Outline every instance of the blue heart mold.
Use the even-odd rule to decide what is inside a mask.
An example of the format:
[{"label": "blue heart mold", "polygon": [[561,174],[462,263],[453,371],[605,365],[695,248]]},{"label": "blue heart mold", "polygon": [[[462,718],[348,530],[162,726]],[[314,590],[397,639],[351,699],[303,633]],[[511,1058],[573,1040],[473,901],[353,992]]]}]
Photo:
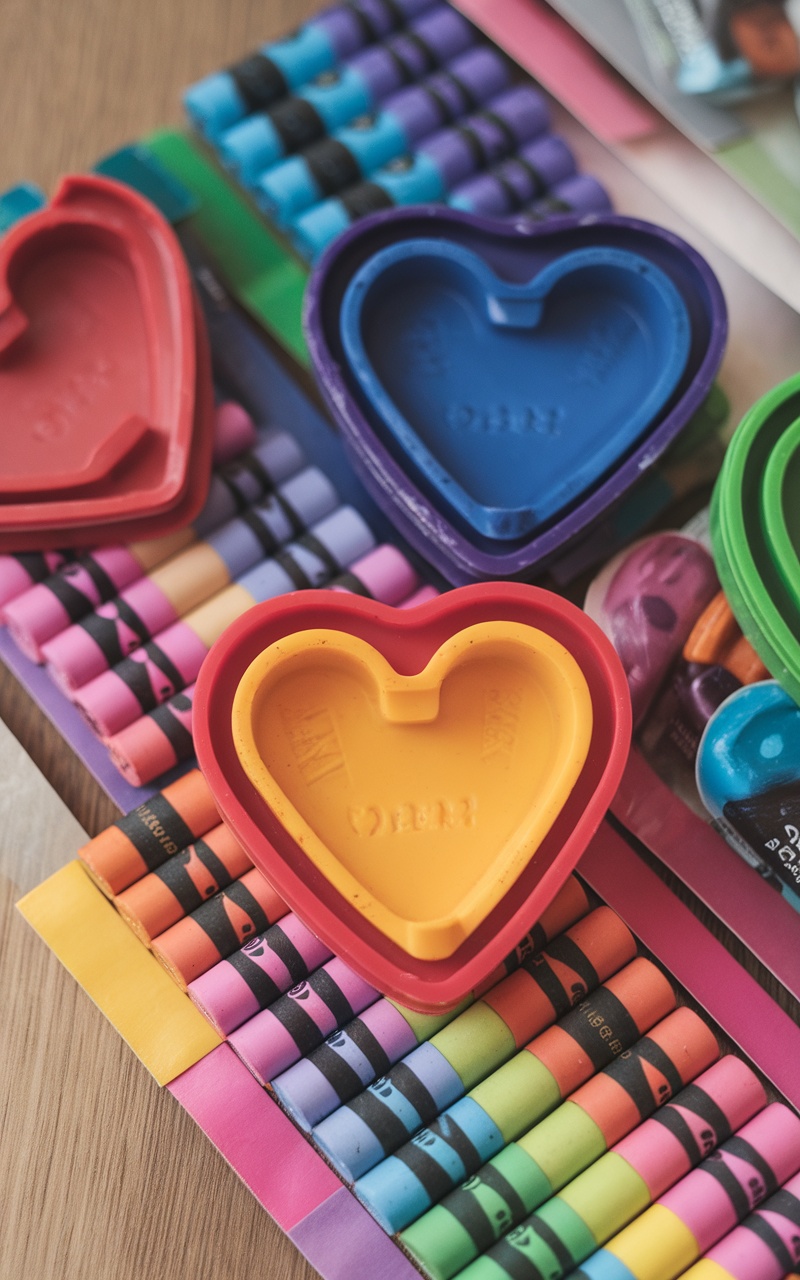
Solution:
[{"label": "blue heart mold", "polygon": [[504,281],[472,250],[439,240],[421,239],[384,248],[364,263],[351,280],[341,303],[341,339],[350,366],[367,400],[413,468],[471,528],[491,539],[512,540],[529,535],[595,485],[628,451],[670,399],[685,368],[691,343],[687,307],[667,275],[640,255],[622,249],[590,247],[563,254],[523,284]]},{"label": "blue heart mold", "polygon": [[[531,578],[589,550],[595,561],[604,558],[606,545],[597,532],[613,525],[617,512],[647,487],[654,468],[707,399],[720,364],[727,337],[727,312],[720,285],[705,258],[671,231],[643,221],[617,215],[558,218],[538,226],[522,220],[505,223],[438,206],[389,209],[361,219],[333,242],[313,270],[306,292],[304,326],[315,377],[339,431],[356,474],[405,540],[452,584],[516,577]],[[431,239],[459,246],[477,254],[501,281],[522,285],[567,253],[587,248],[619,249],[640,255],[666,275],[678,291],[690,317],[690,352],[672,398],[621,462],[559,516],[514,541],[485,537],[463,519],[408,459],[366,395],[344,349],[341,322],[342,303],[351,280],[372,257],[393,245]]]}]

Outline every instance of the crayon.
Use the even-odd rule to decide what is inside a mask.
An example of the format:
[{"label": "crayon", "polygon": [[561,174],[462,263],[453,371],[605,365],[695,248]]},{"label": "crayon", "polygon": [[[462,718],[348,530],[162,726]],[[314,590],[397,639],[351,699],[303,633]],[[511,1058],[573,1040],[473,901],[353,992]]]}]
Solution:
[{"label": "crayon", "polygon": [[243,947],[218,963],[188,985],[188,995],[220,1035],[227,1035],[304,980],[315,970],[332,958],[332,953],[291,911],[278,922],[245,943]]},{"label": "crayon", "polygon": [[[458,1017],[464,1004],[441,1015],[421,1015],[386,999],[381,999],[364,1012],[361,1017],[335,1033],[322,1045],[272,1081],[272,1090],[300,1128],[308,1130],[355,1097],[375,1080],[386,1075],[393,1065]],[[575,877],[571,875],[534,927],[483,985],[481,989],[487,991],[587,913],[589,906],[585,891]]]},{"label": "crayon", "polygon": [[201,838],[166,860],[162,865],[139,880],[114,898],[115,906],[131,928],[146,945],[176,922],[197,909],[202,903],[246,873],[252,866],[251,859],[227,826],[222,822]]},{"label": "crayon", "polygon": [[421,1217],[401,1235],[401,1243],[435,1280],[448,1280],[586,1168],[717,1059],[719,1050],[712,1032],[694,1012],[683,1006],[667,1016],[654,1030],[580,1088],[570,1098],[516,1142],[508,1145],[472,1178]]},{"label": "crayon", "polygon": [[442,201],[451,190],[477,171],[492,165],[516,151],[519,145],[544,132],[549,122],[549,109],[543,96],[531,86],[521,85],[512,88],[490,100],[485,108],[467,117],[460,125],[440,130],[423,141],[413,154],[399,157],[364,180],[348,188],[338,196],[325,200],[302,214],[291,223],[289,233],[296,250],[310,260],[314,260],[329,242],[361,216],[393,206]]},{"label": "crayon", "polygon": [[786,1105],[775,1102],[762,1111],[697,1168],[692,1171],[586,1261],[575,1274],[575,1280],[670,1280],[683,1272],[800,1168],[800,1119]]},{"label": "crayon", "polygon": [[563,1015],[636,955],[636,941],[617,915],[605,906],[583,917],[564,934],[550,942],[441,1031],[402,1060],[357,1097],[321,1122],[313,1137],[342,1177],[354,1182],[403,1144],[418,1130],[496,1070],[528,1042]]},{"label": "crayon", "polygon": [[375,110],[387,97],[459,54],[475,42],[476,33],[466,19],[445,4],[430,10],[406,29],[383,43],[371,46],[337,68],[305,84],[296,95],[289,96],[267,110],[250,115],[218,138],[216,144],[221,160],[246,187],[284,157],[310,145],[355,118]]},{"label": "crayon", "polygon": [[61,688],[72,692],[120,661],[160,632],[269,555],[274,555],[281,546],[333,511],[340,501],[332,484],[318,467],[306,467],[238,516],[157,567],[54,639],[42,651]]},{"label": "crayon", "polygon": [[347,1023],[379,997],[376,989],[352,971],[339,957],[334,957],[267,1007],[230,1033],[227,1040],[254,1076],[264,1085],[306,1053],[320,1045],[331,1032]]},{"label": "crayon", "polygon": [[750,643],[744,636],[724,593],[720,591],[703,610],[685,643],[682,657],[689,663],[720,666],[733,675],[741,686],[770,678],[769,674]]},{"label": "crayon", "polygon": [[193,523],[161,538],[123,545],[111,545],[83,555],[15,600],[10,619],[16,644],[35,661],[48,660],[57,676],[60,648],[54,644],[45,651],[45,644],[160,564],[241,511],[274,484],[284,480],[302,466],[302,456],[295,442],[284,432],[272,431],[241,457],[229,461],[212,474],[207,500]]},{"label": "crayon", "polygon": [[575,173],[576,163],[573,154],[562,138],[552,134],[548,134],[521,147],[517,153],[496,166],[459,185],[448,197],[447,202],[451,207],[486,216],[504,216],[517,211],[549,192],[558,184]]},{"label": "crayon", "polygon": [[308,532],[278,553],[244,574],[117,664],[80,688],[74,695],[74,703],[101,737],[112,736],[195,680],[206,654],[227,626],[254,604],[300,588],[320,587],[366,553],[374,544],[373,536],[357,510],[345,505],[314,525]]},{"label": "crayon", "polygon": [[0,554],[0,621],[4,621],[3,609],[6,604],[15,599],[37,583],[52,575],[68,561],[74,558],[74,553],[69,550]]},{"label": "crayon", "polygon": [[607,191],[594,176],[586,174],[576,174],[557,183],[548,194],[535,201],[524,209],[524,217],[530,221],[540,222],[559,215],[569,215],[608,212],[612,210],[612,204]]},{"label": "crayon", "polygon": [[405,600],[402,605],[403,608],[413,608],[426,603],[433,599],[437,598],[441,593],[436,587],[431,584],[425,584]]},{"label": "crayon", "polygon": [[325,9],[293,33],[281,40],[265,44],[259,50],[222,71],[211,74],[188,89],[183,96],[184,107],[193,125],[213,141],[224,131],[252,112],[266,109],[296,88],[336,66],[339,61],[352,55],[372,41],[379,40],[429,7],[433,0],[349,0]]},{"label": "crayon", "polygon": [[218,825],[220,816],[207,783],[198,769],[193,769],[107,827],[78,852],[89,874],[107,896],[115,896]]},{"label": "crayon", "polygon": [[258,869],[252,868],[151,941],[151,950],[162,965],[182,988],[224,958],[240,948],[246,940],[261,933],[287,913],[287,907]]},{"label": "crayon", "polygon": [[482,45],[469,50],[418,84],[406,87],[387,99],[378,113],[361,116],[295,155],[271,167],[254,181],[251,190],[256,203],[277,225],[285,226],[305,210],[343,190],[397,158],[413,151],[420,141],[501,93],[509,84],[509,66],[498,52]]},{"label": "crayon", "polygon": [[555,1280],[566,1275],[676,1183],[760,1111],[766,1103],[765,1091],[751,1069],[740,1059],[727,1054],[584,1171],[460,1273],[461,1280],[513,1280],[522,1273],[534,1280],[543,1276]]},{"label": "crayon", "polygon": [[666,978],[649,960],[639,957],[593,992],[559,1022],[535,1038],[527,1047],[440,1114],[437,1120],[417,1133],[413,1139],[356,1181],[353,1191],[385,1230],[392,1233],[402,1230],[558,1105],[581,1084],[612,1061],[675,1007],[675,996]]},{"label": "crayon", "polygon": [[800,1175],[795,1175],[764,1203],[685,1272],[685,1280],[781,1280],[800,1260]]},{"label": "crayon", "polygon": [[[194,754],[192,734],[192,713],[194,687],[194,682],[110,738],[107,744],[113,762],[123,775],[136,785],[143,785]],[[354,563],[349,570],[333,579],[329,586],[362,594],[392,605],[403,605],[407,595],[415,589],[418,577],[405,556],[395,547],[386,544],[376,548]]]}]

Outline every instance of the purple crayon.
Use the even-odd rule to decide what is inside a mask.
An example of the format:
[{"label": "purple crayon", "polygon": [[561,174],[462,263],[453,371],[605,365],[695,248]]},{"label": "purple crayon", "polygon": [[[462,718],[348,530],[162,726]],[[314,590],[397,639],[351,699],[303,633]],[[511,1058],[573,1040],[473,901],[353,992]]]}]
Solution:
[{"label": "purple crayon", "polygon": [[576,171],[575,159],[569,147],[560,137],[550,134],[526,144],[516,154],[489,170],[478,175],[457,187],[449,196],[447,202],[451,207],[486,216],[504,216],[517,211],[545,194]]},{"label": "purple crayon", "polygon": [[284,227],[306,209],[358,182],[361,178],[397,158],[413,151],[420,141],[502,92],[508,85],[509,69],[499,52],[481,45],[461,55],[420,83],[405,88],[388,98],[379,112],[358,117],[340,129],[266,171],[252,185],[253,196],[260,208],[275,222]]},{"label": "purple crayon", "polygon": [[336,490],[319,468],[307,467],[276,488],[273,493],[202,540],[191,545],[58,636],[43,648],[43,654],[62,689],[74,690],[117,663],[154,636],[303,531],[331,512],[339,504]]},{"label": "purple crayon", "polygon": [[43,645],[178,552],[243,510],[276,484],[286,479],[303,465],[302,453],[292,437],[281,431],[268,431],[250,450],[219,468],[212,476],[207,499],[199,515],[191,525],[163,538],[124,545],[111,545],[82,556],[14,601],[8,612],[9,625],[16,642],[33,660],[44,661]]},{"label": "purple crayon", "polygon": [[476,41],[475,29],[454,9],[442,4],[382,44],[372,46],[337,68],[304,85],[298,94],[283,99],[269,110],[253,114],[223,134],[216,143],[223,163],[247,186],[285,156],[298,151],[359,116],[373,111],[389,96],[462,52]]},{"label": "purple crayon", "polygon": [[227,626],[253,605],[297,589],[322,586],[373,547],[374,538],[362,517],[353,507],[343,505],[273,557],[263,561],[119,663],[81,688],[74,696],[74,703],[100,735],[109,738],[195,680],[206,654]]},{"label": "purple crayon", "polygon": [[521,84],[492,99],[484,109],[467,117],[461,125],[439,131],[424,141],[414,154],[400,157],[334,198],[328,199],[308,210],[291,224],[290,235],[298,251],[309,260],[315,259],[332,239],[360,217],[378,210],[399,205],[443,201],[449,192],[479,170],[490,167],[517,150],[519,145],[545,132],[549,123],[549,108],[542,94],[531,86]]},{"label": "purple crayon", "polygon": [[555,216],[609,212],[612,208],[612,203],[606,190],[596,178],[587,174],[576,174],[558,183],[548,194],[527,207],[524,211],[524,217],[529,220],[540,222]]},{"label": "purple crayon", "polygon": [[[140,718],[107,741],[112,760],[124,776],[135,785],[143,785],[194,754],[192,735],[192,708],[194,689],[192,684]],[[429,598],[434,588],[418,588],[418,576],[404,555],[392,545],[383,545],[372,550],[328,584],[333,589],[346,590],[378,600],[386,604],[404,606],[406,601],[420,603],[415,597],[424,592],[423,600]]]},{"label": "purple crayon", "polygon": [[225,70],[212,74],[189,88],[184,95],[184,106],[195,127],[212,140],[249,113],[267,108],[292,90],[333,67],[342,59],[349,57],[372,41],[379,40],[429,7],[433,0],[350,0],[346,3],[330,6],[283,40],[270,43]]},{"label": "purple crayon", "polygon": [[262,1085],[320,1044],[335,1029],[346,1024],[379,997],[375,988],[355,974],[339,957],[335,957],[230,1034],[228,1041]]},{"label": "purple crayon", "polygon": [[188,993],[198,1008],[221,1035],[227,1035],[258,1013],[273,1004],[280,996],[307,979],[310,974],[332,958],[332,952],[290,911],[277,923],[261,934],[251,939],[239,950],[220,962],[189,984]]}]

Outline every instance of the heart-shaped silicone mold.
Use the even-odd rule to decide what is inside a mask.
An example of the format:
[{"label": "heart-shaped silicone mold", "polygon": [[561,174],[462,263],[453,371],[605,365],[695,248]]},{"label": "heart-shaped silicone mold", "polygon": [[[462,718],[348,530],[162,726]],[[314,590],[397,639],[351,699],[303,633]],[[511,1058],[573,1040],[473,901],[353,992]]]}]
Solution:
[{"label": "heart-shaped silicone mold", "polygon": [[210,463],[210,440],[195,429],[207,416],[200,401],[212,398],[209,372],[198,361],[195,309],[188,269],[170,226],[150,203],[127,186],[89,174],[63,179],[50,205],[17,223],[0,243],[0,399],[2,403],[3,473],[0,483],[0,523],[16,533],[59,526],[70,543],[70,529],[159,515],[181,504],[189,487],[196,494],[198,483],[189,479],[188,458],[200,476]]},{"label": "heart-shaped silicone mold", "polygon": [[378,651],[357,637],[330,630],[302,631],[272,645],[250,664],[239,685],[233,707],[233,736],[244,771],[280,822],[337,891],[389,938],[418,959],[440,959],[451,955],[517,879],[566,801],[584,763],[591,738],[592,701],[580,668],[567,650],[537,629],[498,621],[465,628],[440,647],[420,673],[397,674]]},{"label": "heart-shaped silicone mold", "polygon": [[[258,866],[303,920],[359,973],[390,996],[419,1009],[450,1007],[489,975],[532,926],[573,869],[606,810],[621,778],[630,740],[630,702],[623,669],[608,639],[578,608],[557,595],[525,584],[496,582],[464,587],[411,610],[395,610],[372,601],[333,592],[302,591],[251,609],[231,626],[211,650],[198,678],[193,727],[199,762],[223,815]],[[233,738],[232,711],[237,689],[250,664],[275,643],[306,630],[325,629],[344,633],[376,649],[399,676],[421,673],[439,649],[468,628],[500,621],[537,629],[565,648],[580,668],[589,691],[592,710],[591,738],[585,761],[564,806],[516,881],[452,954],[440,960],[415,957],[383,933],[336,890],[287,831],[245,773]]]},{"label": "heart-shaped silicone mold", "polygon": [[367,402],[403,452],[411,471],[427,480],[443,505],[455,510],[479,535],[511,541],[533,532],[593,487],[629,449],[669,400],[684,369],[690,346],[689,318],[681,296],[666,274],[639,255],[617,249],[590,247],[563,254],[523,284],[502,280],[477,253],[446,241],[421,239],[380,249],[356,271],[342,299],[340,323],[344,352]]},{"label": "heart-shaped silicone mold", "polygon": [[[333,243],[312,273],[306,296],[305,330],[317,380],[338,426],[357,472],[404,537],[452,583],[532,575],[551,564],[609,514],[656,463],[708,396],[725,346],[727,323],[724,299],[714,273],[702,257],[670,231],[637,220],[613,216],[558,220],[551,224],[503,223],[435,206],[427,209],[392,209],[361,220]],[[638,255],[667,277],[680,296],[689,318],[690,351],[672,396],[634,444],[613,460],[603,475],[558,516],[512,541],[482,535],[442,498],[439,492],[408,458],[367,396],[344,347],[341,310],[350,284],[371,259],[395,245],[406,245],[410,254],[432,240],[475,254],[507,286],[523,285],[567,255],[584,250],[612,250]],[[506,397],[504,383],[497,396]]]}]

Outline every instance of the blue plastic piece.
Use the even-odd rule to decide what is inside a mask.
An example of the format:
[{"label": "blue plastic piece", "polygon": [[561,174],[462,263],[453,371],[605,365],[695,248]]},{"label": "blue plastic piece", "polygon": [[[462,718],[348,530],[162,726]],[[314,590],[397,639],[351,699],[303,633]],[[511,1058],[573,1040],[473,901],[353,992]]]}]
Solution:
[{"label": "blue plastic piece", "polygon": [[751,798],[777,786],[800,781],[800,708],[776,681],[765,681],[743,687],[726,699],[714,714],[706,727],[698,752],[696,767],[698,789],[704,804],[713,816],[720,818],[727,803]]},{"label": "blue plastic piece", "polygon": [[565,510],[615,466],[666,407],[681,378],[690,350],[690,321],[683,301],[668,276],[643,257],[628,251],[601,247],[576,250],[545,266],[529,283],[507,283],[472,251],[446,241],[421,239],[380,249],[354,274],[343,299],[340,318],[342,344],[370,409],[390,433],[396,448],[444,502],[479,533],[502,541],[524,537]]},{"label": "blue plastic piece", "polygon": [[43,191],[31,183],[22,183],[7,190],[0,197],[0,233],[4,233],[17,221],[43,207],[46,203],[46,197]]}]

